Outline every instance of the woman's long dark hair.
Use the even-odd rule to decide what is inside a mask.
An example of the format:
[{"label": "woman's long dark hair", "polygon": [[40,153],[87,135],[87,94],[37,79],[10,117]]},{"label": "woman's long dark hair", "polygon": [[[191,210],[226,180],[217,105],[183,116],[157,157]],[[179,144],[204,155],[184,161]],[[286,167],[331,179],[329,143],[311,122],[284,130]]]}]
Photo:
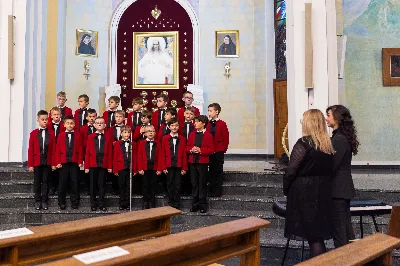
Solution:
[{"label": "woman's long dark hair", "polygon": [[345,136],[349,143],[350,143],[353,155],[356,155],[358,152],[358,148],[360,144],[357,137],[357,131],[354,125],[354,122],[350,113],[350,112],[345,106],[341,105],[334,105],[327,108],[326,112],[331,111],[334,119],[338,122],[339,127],[338,127],[337,131]]}]

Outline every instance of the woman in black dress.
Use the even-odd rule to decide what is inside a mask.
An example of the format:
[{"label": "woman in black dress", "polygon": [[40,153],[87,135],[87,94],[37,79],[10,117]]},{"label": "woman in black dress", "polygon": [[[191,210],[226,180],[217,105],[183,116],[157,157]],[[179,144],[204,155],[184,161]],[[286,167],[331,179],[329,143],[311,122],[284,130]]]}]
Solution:
[{"label": "woman in black dress", "polygon": [[350,201],[356,195],[351,173],[351,167],[352,155],[357,155],[359,143],[357,139],[356,130],[349,110],[342,105],[335,105],[327,108],[326,113],[327,113],[326,120],[329,127],[333,128],[332,141],[333,146],[336,151],[333,165],[335,174],[333,180],[333,187],[332,191],[333,203],[333,237],[335,248],[339,247],[349,243],[349,241],[355,238],[351,222]]},{"label": "woman in black dress", "polygon": [[331,238],[332,224],[331,220],[332,186],[331,180],[332,176],[333,155],[334,151],[327,130],[323,113],[316,109],[312,109],[305,112],[303,116],[302,129],[303,137],[298,140],[292,150],[289,163],[283,181],[283,189],[284,193],[287,197],[287,210],[284,234],[286,238],[297,238],[306,239],[309,244],[311,252],[311,257],[318,256],[326,251],[324,240]]}]

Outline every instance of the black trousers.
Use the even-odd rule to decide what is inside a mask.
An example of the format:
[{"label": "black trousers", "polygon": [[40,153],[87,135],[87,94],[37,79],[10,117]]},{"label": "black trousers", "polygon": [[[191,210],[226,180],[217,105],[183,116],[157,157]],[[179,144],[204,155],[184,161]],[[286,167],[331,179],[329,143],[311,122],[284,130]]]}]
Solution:
[{"label": "black trousers", "polygon": [[79,205],[79,177],[78,179],[79,171],[79,167],[77,163],[63,163],[59,174],[60,178],[58,192],[58,201],[59,205],[66,205],[66,195],[68,188],[68,184],[70,188],[70,195],[71,205]]},{"label": "black trousers", "polygon": [[129,207],[130,205],[130,169],[125,169],[118,172],[118,181],[120,196],[119,201],[119,205],[124,208]]},{"label": "black trousers", "polygon": [[56,169],[50,173],[49,185],[51,190],[57,191],[57,190],[59,186],[60,170],[61,169]]},{"label": "black trousers", "polygon": [[204,209],[208,209],[207,196],[207,176],[208,164],[205,164],[193,163],[191,164],[190,165],[190,171],[192,187],[192,195],[193,199],[192,203],[192,207],[197,208]]},{"label": "black trousers", "polygon": [[49,179],[51,172],[51,167],[47,165],[42,165],[34,167],[34,198],[36,202],[47,202],[48,200]]},{"label": "black trousers", "polygon": [[224,153],[222,150],[211,155],[210,156],[209,171],[208,176],[210,184],[210,194],[211,194],[218,197],[222,195],[223,175]]},{"label": "black trousers", "polygon": [[157,178],[155,170],[145,170],[143,175],[142,178],[142,184],[143,202],[146,203],[151,203],[154,207],[155,201],[155,196],[156,182]]},{"label": "black trousers", "polygon": [[350,200],[344,199],[333,198],[332,210],[333,230],[333,235],[334,245],[336,248],[340,247],[349,243],[349,240],[355,239],[354,231],[353,230],[351,220],[350,204]]},{"label": "black trousers", "polygon": [[90,168],[90,198],[91,206],[96,206],[96,194],[98,190],[99,198],[99,206],[104,206],[105,190],[105,180],[107,173],[107,169],[105,169],[100,167]]},{"label": "black trousers", "polygon": [[171,206],[176,207],[180,207],[181,192],[180,188],[181,184],[181,174],[182,168],[175,167],[171,167],[166,169],[168,170],[167,176],[167,180],[168,198],[168,204]]}]

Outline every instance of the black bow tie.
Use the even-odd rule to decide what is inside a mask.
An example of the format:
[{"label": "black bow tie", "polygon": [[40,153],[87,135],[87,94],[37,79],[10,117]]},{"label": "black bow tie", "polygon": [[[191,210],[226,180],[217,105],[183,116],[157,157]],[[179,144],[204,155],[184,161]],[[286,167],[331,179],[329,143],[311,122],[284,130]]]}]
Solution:
[{"label": "black bow tie", "polygon": [[135,111],[135,114],[141,114],[141,112],[139,111]]},{"label": "black bow tie", "polygon": [[51,124],[56,125],[57,125],[58,127],[59,123],[54,123],[54,122]]},{"label": "black bow tie", "polygon": [[87,108],[81,108],[81,112],[86,111],[87,111]]},{"label": "black bow tie", "polygon": [[116,112],[114,111],[108,111],[113,114]]},{"label": "black bow tie", "polygon": [[172,137],[172,139],[176,139],[177,141],[178,137],[177,136],[173,136],[175,137]]},{"label": "black bow tie", "polygon": [[66,134],[71,135],[74,133],[72,132],[66,132]]},{"label": "black bow tie", "polygon": [[185,122],[185,124],[192,124],[192,122],[188,121],[190,122]]},{"label": "black bow tie", "polygon": [[154,143],[154,140],[149,140],[146,142],[150,143]]},{"label": "black bow tie", "polygon": [[209,122],[213,125],[217,124],[216,123],[216,120],[212,120]]},{"label": "black bow tie", "polygon": [[96,133],[97,136],[101,136],[105,134],[103,133]]},{"label": "black bow tie", "polygon": [[130,141],[129,140],[125,140],[122,142],[126,143],[130,143]]},{"label": "black bow tie", "polygon": [[115,125],[115,127],[122,127],[119,125]]},{"label": "black bow tie", "polygon": [[201,131],[199,132],[196,133],[198,134],[203,134],[203,132]]},{"label": "black bow tie", "polygon": [[165,108],[159,108],[160,111],[165,111]]},{"label": "black bow tie", "polygon": [[47,131],[47,128],[42,128],[41,127],[40,132],[45,131]]},{"label": "black bow tie", "polygon": [[90,127],[91,129],[95,127],[93,125],[89,125],[89,129]]}]

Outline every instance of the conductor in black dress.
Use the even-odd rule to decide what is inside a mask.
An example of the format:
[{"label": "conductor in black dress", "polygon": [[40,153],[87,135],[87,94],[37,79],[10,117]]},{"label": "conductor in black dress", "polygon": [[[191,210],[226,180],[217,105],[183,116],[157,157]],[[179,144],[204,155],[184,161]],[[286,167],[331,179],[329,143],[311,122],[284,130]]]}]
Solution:
[{"label": "conductor in black dress", "polygon": [[334,172],[332,198],[333,196],[333,237],[335,248],[348,244],[350,239],[351,240],[355,238],[351,222],[350,201],[356,195],[351,172],[351,167],[352,155],[357,155],[359,143],[357,139],[357,132],[349,110],[342,105],[335,105],[327,108],[326,113],[326,120],[329,127],[333,128],[332,141],[333,146],[336,152],[334,156]]},{"label": "conductor in black dress", "polygon": [[284,234],[286,238],[297,239],[306,239],[309,244],[311,252],[311,257],[318,256],[326,251],[324,240],[331,238],[332,228],[331,212],[332,200],[332,177],[333,155],[334,151],[327,130],[323,113],[316,109],[312,109],[305,112],[303,116],[302,129],[302,135],[304,136],[297,141],[292,150],[289,163],[283,181],[283,191],[287,198],[287,209]]}]

